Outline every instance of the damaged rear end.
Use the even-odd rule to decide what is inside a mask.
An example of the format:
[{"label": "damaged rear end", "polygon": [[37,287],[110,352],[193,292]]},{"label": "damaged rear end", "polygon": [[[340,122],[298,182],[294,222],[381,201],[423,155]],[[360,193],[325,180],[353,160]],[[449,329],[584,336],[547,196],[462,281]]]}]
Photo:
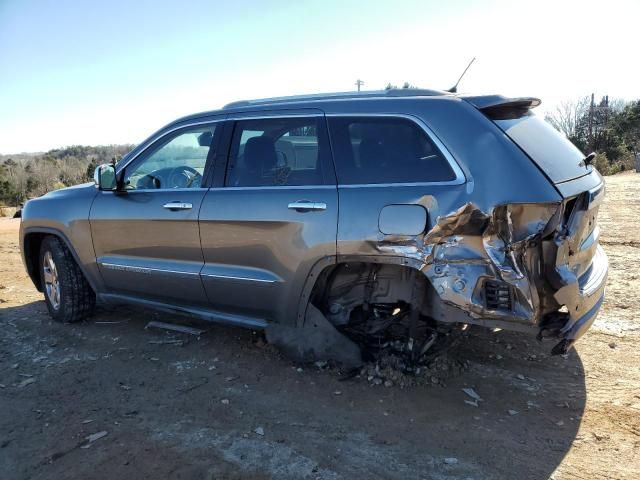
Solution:
[{"label": "damaged rear end", "polygon": [[[608,261],[598,242],[597,214],[605,192],[601,175],[584,161],[584,155],[550,126],[529,111],[540,102],[534,98],[508,99],[498,96],[464,98],[456,104],[431,102],[429,109],[420,114],[464,172],[465,180],[460,185],[368,186],[367,192],[339,187],[341,212],[338,233],[338,263],[321,274],[311,299],[332,325],[356,342],[367,353],[389,348],[403,354],[408,364],[419,363],[432,348],[437,337],[461,326],[472,325],[526,332],[539,337],[555,337],[558,341],[551,353],[563,355],[592,324],[603,301]],[[376,224],[376,231],[362,231],[364,225]],[[420,217],[419,206],[426,214]]]},{"label": "damaged rear end", "polygon": [[[508,99],[500,96],[464,98],[505,133],[508,140],[512,142],[531,160],[558,191],[561,197],[560,202],[511,203],[495,205],[489,212],[482,211],[470,203],[452,214],[443,217],[426,236],[425,243],[434,246],[425,267],[425,272],[444,303],[464,311],[471,317],[470,323],[515,330],[535,330],[538,337],[554,337],[561,340],[552,349],[552,354],[564,354],[592,324],[603,302],[608,266],[606,255],[599,245],[598,211],[604,197],[604,181],[575,146],[530,110],[541,102],[533,98]],[[475,218],[479,236],[468,235],[468,218]],[[456,315],[441,315],[440,320],[447,321]],[[459,287],[468,283],[474,286],[469,290]]]},{"label": "damaged rear end", "polygon": [[[508,99],[498,96],[465,98],[505,133],[508,140],[512,142],[533,162],[560,194],[560,202],[500,204],[485,212],[470,204],[440,219],[435,227],[426,235],[425,243],[434,247],[423,270],[444,302],[469,314],[471,323],[500,328],[536,330],[538,338],[555,337],[561,339],[552,349],[552,354],[564,354],[592,324],[603,302],[608,268],[607,258],[599,244],[598,211],[604,197],[604,181],[575,146],[529,109],[540,104],[539,100],[531,98]],[[468,227],[467,218],[475,218],[480,236],[464,234]],[[470,290],[460,288],[463,283],[474,285]],[[457,272],[450,279],[449,271]],[[469,250],[480,256],[468,255]],[[446,315],[439,318],[447,321]]]},{"label": "damaged rear end", "polygon": [[[534,319],[539,328],[538,336],[553,336],[561,339],[551,352],[557,354],[566,353],[576,340],[591,326],[604,300],[604,292],[609,265],[605,253],[599,245],[598,211],[604,199],[605,189],[603,179],[589,163],[588,159],[572,143],[539,117],[532,114],[526,106],[526,101],[513,106],[484,108],[484,112],[538,167],[554,185],[562,196],[562,203],[557,206],[540,206],[553,213],[542,229],[535,233],[525,226],[531,223],[531,212],[522,210],[515,215],[519,218],[515,236],[532,234],[533,245],[540,245],[536,252],[531,252],[534,263],[525,268],[524,273],[537,285],[538,303]],[[546,219],[546,215],[541,215],[540,220]],[[533,101],[530,106],[535,106],[538,102]],[[535,271],[539,264],[541,272]]]},{"label": "damaged rear end", "polygon": [[[494,328],[535,332],[539,338],[554,337],[561,340],[551,351],[555,354],[564,354],[592,324],[603,301],[607,272],[607,258],[598,243],[597,213],[604,195],[604,184],[595,187],[556,204],[511,204],[496,206],[491,213],[484,213],[472,204],[467,204],[456,212],[440,219],[437,225],[425,236],[425,243],[432,246],[423,270],[444,306],[435,301],[425,307],[426,313],[445,322],[462,322]],[[469,218],[475,218],[476,232],[469,232]]]}]

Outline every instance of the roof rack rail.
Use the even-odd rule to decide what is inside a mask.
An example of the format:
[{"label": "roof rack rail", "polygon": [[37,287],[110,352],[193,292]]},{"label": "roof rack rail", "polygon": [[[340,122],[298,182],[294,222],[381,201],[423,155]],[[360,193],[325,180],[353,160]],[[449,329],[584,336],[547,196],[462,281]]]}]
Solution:
[{"label": "roof rack rail", "polygon": [[227,109],[257,105],[262,105],[286,103],[291,103],[305,101],[311,101],[341,99],[383,97],[401,97],[451,95],[450,93],[438,90],[407,88],[409,89],[395,89],[355,92],[342,92],[311,94],[268,98],[260,99],[234,101],[225,105],[222,109]]}]

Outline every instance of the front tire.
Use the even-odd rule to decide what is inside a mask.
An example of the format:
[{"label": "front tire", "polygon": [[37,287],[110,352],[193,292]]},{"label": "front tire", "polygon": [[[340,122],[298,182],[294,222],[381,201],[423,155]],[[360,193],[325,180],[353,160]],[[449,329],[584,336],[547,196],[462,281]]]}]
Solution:
[{"label": "front tire", "polygon": [[95,294],[91,288],[68,248],[58,237],[48,236],[43,239],[40,250],[40,276],[46,304],[51,317],[55,320],[64,323],[74,323],[88,318],[93,312],[95,305]]}]

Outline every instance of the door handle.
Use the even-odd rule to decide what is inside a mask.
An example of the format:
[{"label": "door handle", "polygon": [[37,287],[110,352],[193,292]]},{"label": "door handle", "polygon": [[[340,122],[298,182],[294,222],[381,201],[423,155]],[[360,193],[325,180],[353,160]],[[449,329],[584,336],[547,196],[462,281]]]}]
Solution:
[{"label": "door handle", "polygon": [[178,210],[189,210],[193,207],[191,203],[181,202],[177,202],[173,201],[175,202],[170,202],[163,205],[163,208],[175,211]]},{"label": "door handle", "polygon": [[289,203],[288,208],[292,210],[295,210],[299,212],[316,211],[321,211],[326,210],[327,206],[326,203],[322,202],[300,201]]}]

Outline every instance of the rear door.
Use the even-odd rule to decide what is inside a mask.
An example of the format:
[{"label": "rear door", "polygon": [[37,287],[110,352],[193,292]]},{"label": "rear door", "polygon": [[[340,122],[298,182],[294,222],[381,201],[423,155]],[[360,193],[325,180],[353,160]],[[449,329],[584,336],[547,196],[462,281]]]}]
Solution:
[{"label": "rear door", "polygon": [[264,113],[249,115],[231,115],[232,130],[226,175],[220,177],[204,198],[200,215],[200,227],[204,261],[201,277],[209,300],[218,311],[243,317],[245,322],[295,322],[298,304],[304,283],[313,265],[321,259],[335,258],[338,209],[337,189],[324,117],[318,110],[288,113]]},{"label": "rear door", "polygon": [[100,191],[90,211],[90,221],[97,262],[104,281],[110,293],[151,300],[170,304],[207,305],[207,298],[199,275],[204,263],[200,242],[198,213],[207,190],[206,179],[209,175],[211,159],[215,154],[215,144],[222,130],[217,122],[209,122],[177,129],[159,138],[125,167],[125,192]]}]

